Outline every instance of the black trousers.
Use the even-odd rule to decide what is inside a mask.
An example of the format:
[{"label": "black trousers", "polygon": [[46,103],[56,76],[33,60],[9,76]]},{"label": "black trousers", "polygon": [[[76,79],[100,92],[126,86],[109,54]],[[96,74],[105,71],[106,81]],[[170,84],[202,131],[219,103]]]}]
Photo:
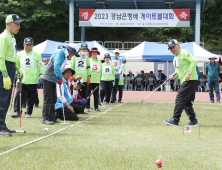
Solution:
[{"label": "black trousers", "polygon": [[118,85],[119,95],[118,101],[121,101],[122,99],[123,91],[124,85]]},{"label": "black trousers", "polygon": [[116,101],[116,97],[118,85],[119,83],[119,79],[115,79],[115,84],[112,91],[111,103],[114,103]]},{"label": "black trousers", "polygon": [[80,96],[84,98],[85,100],[87,96],[86,97],[87,91],[87,83],[82,83],[86,86],[81,86],[81,89],[79,90]]},{"label": "black trousers", "polygon": [[[19,111],[20,106],[20,102],[19,91],[19,84],[18,81],[16,87],[17,91],[14,99],[14,112],[16,112],[20,113],[20,109]],[[26,108],[26,102],[27,98],[26,100],[26,95],[25,91],[22,91],[22,101],[21,102],[22,106],[25,106]],[[18,107],[19,105],[19,108]]]},{"label": "black trousers", "polygon": [[35,105],[39,105],[39,104],[38,91],[37,89],[37,92],[35,100]]},{"label": "black trousers", "polygon": [[[83,112],[84,112],[84,106],[82,105],[77,104],[73,103],[69,104],[72,106],[75,112],[74,114],[70,109],[69,109],[66,107],[64,107],[65,120],[78,121],[79,119],[77,115],[75,114],[79,114]],[[64,109],[60,108],[56,110],[57,114],[58,114],[58,118],[61,118],[59,119],[64,120],[63,114],[63,110]]]},{"label": "black trousers", "polygon": [[57,99],[56,88],[56,84],[54,82],[50,81],[49,81],[42,79],[43,83],[43,97],[44,95],[43,104],[43,109],[42,113],[43,121],[46,120],[50,121],[54,121],[54,123],[56,119],[55,118],[55,106]]},{"label": "black trousers", "polygon": [[[98,109],[98,95],[99,87],[99,83],[90,83],[87,87],[87,97],[90,95],[91,91],[95,89],[96,87],[97,85],[98,87],[98,89],[93,93],[94,99],[94,109]],[[91,107],[90,106],[90,96],[89,99],[87,99],[86,109],[87,108]]]},{"label": "black trousers", "polygon": [[5,63],[7,70],[9,76],[12,82],[11,88],[10,90],[6,90],[4,87],[3,80],[2,72],[0,70],[0,130],[5,129],[7,127],[5,121],[6,116],[10,103],[11,97],[13,86],[13,82],[15,74],[15,64],[11,62],[5,61]]},{"label": "black trousers", "polygon": [[179,122],[183,109],[184,110],[191,121],[197,121],[195,112],[194,112],[192,104],[192,99],[194,98],[194,94],[198,84],[198,80],[189,80],[191,81],[186,81],[181,85],[176,98],[176,102],[174,112],[174,117],[173,115],[174,120]]},{"label": "black trousers", "polygon": [[100,90],[100,94],[102,103],[103,103],[105,95],[106,95],[106,102],[109,103],[110,101],[111,93],[113,85],[112,81],[101,81],[100,84],[101,89]]},{"label": "black trousers", "polygon": [[[23,102],[24,100],[24,95],[25,97],[27,93],[27,109],[26,114],[30,114],[31,115],[33,110],[33,106],[35,101],[37,92],[37,88],[38,84],[31,84],[25,85],[27,84],[22,84],[22,93],[21,97]],[[20,110],[20,98],[18,94],[15,105],[14,111],[15,111],[19,112]],[[19,93],[19,82],[17,86],[17,91],[16,96],[18,92]]]}]

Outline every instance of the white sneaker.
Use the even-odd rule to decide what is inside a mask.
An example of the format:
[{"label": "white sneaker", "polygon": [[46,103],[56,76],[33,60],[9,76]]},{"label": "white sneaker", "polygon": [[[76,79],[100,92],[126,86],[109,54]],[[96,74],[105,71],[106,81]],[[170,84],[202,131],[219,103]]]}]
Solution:
[{"label": "white sneaker", "polygon": [[26,114],[26,118],[31,118],[31,115],[30,114]]},{"label": "white sneaker", "polygon": [[90,112],[90,108],[85,108],[86,113],[87,112]]},{"label": "white sneaker", "polygon": [[101,103],[97,106],[104,107],[106,107]]}]

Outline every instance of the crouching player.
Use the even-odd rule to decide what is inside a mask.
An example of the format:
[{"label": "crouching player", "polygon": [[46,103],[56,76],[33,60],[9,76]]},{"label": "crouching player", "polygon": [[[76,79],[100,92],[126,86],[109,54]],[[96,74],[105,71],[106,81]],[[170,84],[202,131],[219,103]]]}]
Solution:
[{"label": "crouching player", "polygon": [[83,85],[84,86],[85,86],[83,82],[83,79],[76,81],[78,82],[73,82],[72,80],[72,76],[70,79],[71,79],[70,82],[71,83],[70,90],[71,96],[73,100],[74,104],[76,104],[76,107],[79,106],[81,107],[78,109],[82,109],[83,106],[83,111],[78,114],[88,114],[84,112],[84,109],[83,104],[84,106],[87,102],[87,99],[84,99],[84,98],[80,96],[79,91]]},{"label": "crouching player", "polygon": [[102,64],[102,74],[100,84],[101,88],[100,92],[101,98],[101,102],[103,102],[105,94],[107,94],[106,99],[106,104],[108,104],[109,105],[111,93],[113,86],[113,85],[115,82],[115,70],[114,66],[110,63],[110,60],[111,58],[109,53],[105,53],[104,56],[105,63]]},{"label": "crouching player", "polygon": [[[57,101],[55,105],[55,109],[57,113],[58,116],[56,116],[62,120],[64,119],[63,116],[63,108],[61,107],[64,107],[64,112],[66,121],[67,120],[75,121],[79,120],[78,116],[75,114],[79,114],[84,111],[84,107],[80,105],[74,103],[70,92],[71,91],[70,88],[71,88],[69,79],[73,74],[74,76],[75,71],[71,69],[72,68],[68,65],[66,65],[62,72],[62,79],[63,83],[61,85],[57,84],[56,86],[57,92]],[[74,78],[74,81],[80,80],[82,78],[81,76],[76,76],[78,77]],[[76,81],[74,84],[75,85]]]}]

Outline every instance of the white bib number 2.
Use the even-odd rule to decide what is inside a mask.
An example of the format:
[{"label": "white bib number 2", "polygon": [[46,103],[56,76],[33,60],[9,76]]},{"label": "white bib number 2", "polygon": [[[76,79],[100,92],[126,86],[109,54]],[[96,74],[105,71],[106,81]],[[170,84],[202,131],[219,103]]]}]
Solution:
[{"label": "white bib number 2", "polygon": [[23,69],[33,69],[34,67],[34,61],[33,52],[32,54],[24,55],[22,55],[21,64]]}]

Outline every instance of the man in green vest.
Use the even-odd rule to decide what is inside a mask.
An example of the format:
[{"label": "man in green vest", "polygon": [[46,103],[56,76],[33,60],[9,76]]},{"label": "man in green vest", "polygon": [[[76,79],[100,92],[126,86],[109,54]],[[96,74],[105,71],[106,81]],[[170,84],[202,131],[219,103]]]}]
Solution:
[{"label": "man in green vest", "polygon": [[[27,93],[27,105],[26,118],[31,118],[32,113],[33,109],[33,105],[34,105],[37,93],[37,89],[38,85],[39,75],[42,74],[45,68],[45,64],[42,61],[41,55],[33,50],[33,47],[34,43],[32,37],[28,37],[24,39],[24,50],[18,53],[16,66],[21,69],[23,73],[22,84],[22,102],[24,97]],[[18,100],[15,100],[14,106],[15,114],[11,116],[15,118],[20,116],[20,99],[21,98],[17,97]],[[17,87],[17,91],[16,95],[18,95],[19,87],[18,85]]]},{"label": "man in green vest", "polygon": [[[14,35],[18,33],[20,28],[20,23],[23,22],[19,17],[17,14],[10,14],[12,15],[8,15],[5,21],[6,25],[6,29],[0,35],[0,135],[3,136],[12,136],[11,132],[12,133],[15,133],[16,131],[8,129],[5,122],[6,114],[7,113],[11,98],[12,89],[13,87],[12,83],[15,75],[16,69],[15,65],[17,56],[17,48],[16,41],[14,37]],[[20,69],[16,71],[20,72]]]},{"label": "man in green vest", "polygon": [[196,58],[187,50],[181,48],[177,40],[173,39],[168,42],[168,50],[169,50],[175,55],[173,63],[174,65],[176,74],[174,78],[172,75],[168,77],[172,80],[177,77],[179,77],[179,78],[181,85],[176,98],[175,105],[174,113],[173,117],[169,120],[165,120],[164,122],[169,125],[178,126],[178,125],[182,113],[184,109],[186,113],[190,120],[190,122],[186,125],[189,125],[198,126],[198,122],[196,118],[196,115],[194,111],[192,102],[193,96],[198,85],[198,77],[197,73],[196,68],[198,62]]}]

